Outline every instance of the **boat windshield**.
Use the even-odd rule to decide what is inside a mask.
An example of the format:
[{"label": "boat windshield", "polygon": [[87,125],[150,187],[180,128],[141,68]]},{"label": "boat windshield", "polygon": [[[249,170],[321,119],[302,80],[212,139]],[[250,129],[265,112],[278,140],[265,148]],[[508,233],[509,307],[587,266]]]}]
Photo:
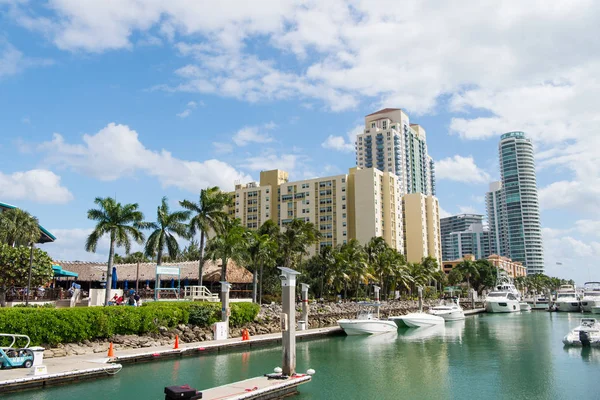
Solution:
[{"label": "boat windshield", "polygon": [[586,292],[583,294],[587,297],[600,297],[600,292],[596,291],[592,292]]},{"label": "boat windshield", "polygon": [[501,292],[492,292],[488,294],[488,297],[506,297],[507,295],[507,293]]},{"label": "boat windshield", "polygon": [[373,316],[371,312],[365,311],[359,311],[357,315],[357,319],[364,320],[368,320],[373,319]]},{"label": "boat windshield", "polygon": [[573,293],[559,293],[557,297],[558,298],[570,298],[575,297],[575,294]]}]

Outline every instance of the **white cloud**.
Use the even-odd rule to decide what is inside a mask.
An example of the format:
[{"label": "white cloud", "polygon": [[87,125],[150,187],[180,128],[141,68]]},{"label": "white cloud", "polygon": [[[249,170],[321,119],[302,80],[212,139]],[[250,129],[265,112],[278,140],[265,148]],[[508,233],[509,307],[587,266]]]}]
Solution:
[{"label": "white cloud", "polygon": [[61,177],[48,170],[37,169],[21,172],[16,172],[9,175],[0,172],[0,198],[8,200],[27,200],[39,203],[58,204],[67,203],[73,199],[72,193],[65,187],[61,185]]},{"label": "white cloud", "polygon": [[464,157],[459,155],[455,155],[435,162],[435,169],[436,179],[444,180],[444,179],[466,183],[486,183],[490,181],[490,177],[488,173],[478,167],[477,166],[472,156]]},{"label": "white cloud", "polygon": [[212,143],[215,149],[215,152],[219,154],[225,154],[233,152],[233,145],[229,143],[218,142],[214,142]]},{"label": "white cloud", "polygon": [[440,206],[439,208],[440,218],[446,218],[452,216],[452,214],[447,211]]},{"label": "white cloud", "polygon": [[197,192],[204,187],[217,185],[227,190],[232,188],[235,180],[252,180],[249,176],[238,171],[230,165],[217,159],[211,159],[201,162],[178,159],[166,150],[156,151],[146,148],[139,140],[137,132],[124,125],[111,123],[95,134],[83,136],[83,143],[77,144],[66,143],[63,137],[59,134],[54,134],[53,140],[39,145],[38,149],[46,154],[46,161],[52,164],[63,166],[97,179],[109,181],[141,173],[154,177],[159,180],[164,187],[174,186],[192,192]]},{"label": "white cloud", "polygon": [[[542,229],[544,241],[544,252],[546,267],[546,274],[568,279],[573,279],[580,285],[584,282],[594,279],[597,274],[597,266],[595,261],[600,257],[600,242],[590,240],[585,241],[574,235],[576,228],[560,229],[544,228]],[[563,265],[556,265],[557,261]]]},{"label": "white cloud", "polygon": [[[254,126],[252,127],[245,127],[241,129],[234,135],[232,139],[234,143],[238,146],[245,146],[251,143],[268,143],[274,140],[268,134],[260,133],[259,128]],[[273,129],[276,125],[271,122],[265,126],[265,129]]]},{"label": "white cloud", "polygon": [[270,154],[247,158],[244,164],[244,167],[252,171],[260,171],[278,169],[286,171],[294,171],[303,157],[295,154],[284,154],[280,155]]},{"label": "white cloud", "polygon": [[472,206],[459,206],[459,213],[462,214],[480,214],[480,213],[477,209]]},{"label": "white cloud", "polygon": [[187,117],[191,114],[191,110],[190,109],[186,109],[180,113],[179,113],[175,115],[181,118],[185,118]]},{"label": "white cloud", "polygon": [[596,236],[600,236],[600,220],[592,220],[587,219],[581,220],[576,221],[575,226],[576,230],[583,235]]},{"label": "white cloud", "polygon": [[0,79],[7,76],[15,75],[30,67],[50,65],[54,62],[50,60],[46,59],[38,59],[27,57],[20,51],[10,43],[0,37]]},{"label": "white cloud", "polygon": [[346,134],[346,137],[342,136],[337,136],[331,135],[322,143],[322,147],[325,148],[345,152],[355,152],[355,144],[357,135],[363,132],[365,126],[361,125],[357,125]]}]

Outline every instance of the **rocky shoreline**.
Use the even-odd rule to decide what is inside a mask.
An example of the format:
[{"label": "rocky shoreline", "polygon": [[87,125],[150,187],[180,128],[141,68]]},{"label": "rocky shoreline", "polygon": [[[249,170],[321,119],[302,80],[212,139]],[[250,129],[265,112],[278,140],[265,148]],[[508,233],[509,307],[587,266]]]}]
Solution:
[{"label": "rocky shoreline", "polygon": [[[106,340],[85,341],[77,343],[60,344],[44,351],[44,358],[52,358],[77,355],[106,353],[110,342],[112,342],[116,351],[125,349],[144,348],[172,345],[177,334],[181,343],[201,342],[213,339],[211,328],[202,328],[197,326],[181,324],[175,328],[168,329],[164,327],[159,327],[159,332],[143,336],[133,335],[116,335]],[[316,328],[334,326],[340,318],[354,318],[361,307],[356,303],[341,303],[311,304],[309,311],[309,321],[308,328]],[[250,336],[280,332],[280,314],[282,310],[281,305],[275,304],[271,305],[263,305],[255,321],[240,328],[230,328],[230,338],[241,337],[242,329],[248,329]],[[418,307],[418,301],[393,301],[381,303],[380,311],[381,319],[393,315],[401,315],[416,311]],[[424,309],[436,304],[437,300],[424,300]],[[297,306],[296,321],[301,318],[301,308]],[[470,304],[461,304],[464,309],[471,309]]]}]

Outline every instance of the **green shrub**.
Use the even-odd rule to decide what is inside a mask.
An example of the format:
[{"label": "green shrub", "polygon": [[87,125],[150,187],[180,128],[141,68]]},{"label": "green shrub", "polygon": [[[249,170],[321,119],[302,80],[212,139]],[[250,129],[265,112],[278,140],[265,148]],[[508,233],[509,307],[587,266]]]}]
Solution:
[{"label": "green shrub", "polygon": [[259,305],[254,303],[247,303],[232,303],[231,306],[230,324],[234,327],[239,327],[246,323],[254,321],[260,310]]}]

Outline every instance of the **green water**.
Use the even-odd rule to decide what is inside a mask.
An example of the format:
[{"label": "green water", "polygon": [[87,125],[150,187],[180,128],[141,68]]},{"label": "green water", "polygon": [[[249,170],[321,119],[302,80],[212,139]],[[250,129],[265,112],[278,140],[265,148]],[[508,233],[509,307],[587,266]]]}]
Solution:
[{"label": "green water", "polygon": [[[600,349],[564,349],[561,338],[577,324],[582,314],[533,312],[529,313],[479,315],[438,328],[402,329],[396,333],[369,337],[337,337],[297,343],[297,371],[303,372],[312,367],[317,371],[312,382],[300,387],[300,395],[295,399],[488,399],[600,399]],[[2,396],[4,398],[29,400],[162,399],[164,385],[188,384],[199,389],[211,387],[271,372],[282,360],[279,346],[242,352],[215,354],[127,366],[116,376],[77,384]]]}]

